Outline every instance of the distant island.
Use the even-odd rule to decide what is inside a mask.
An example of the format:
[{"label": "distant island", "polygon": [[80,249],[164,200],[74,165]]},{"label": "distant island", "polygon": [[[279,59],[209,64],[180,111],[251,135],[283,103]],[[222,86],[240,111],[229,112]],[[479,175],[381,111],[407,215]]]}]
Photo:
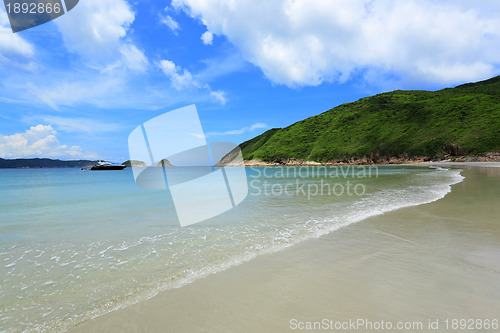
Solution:
[{"label": "distant island", "polygon": [[136,160],[128,160],[124,162],[121,164],[128,167],[147,167],[147,164],[145,162]]},{"label": "distant island", "polygon": [[[148,167],[148,166],[145,162],[137,160],[128,160],[122,163],[122,165],[124,165],[128,167]],[[163,159],[155,165],[157,166],[155,167],[172,167],[175,166],[171,164],[168,159]]]},{"label": "distant island", "polygon": [[303,120],[284,128],[274,128],[240,145],[246,165],[302,165],[351,163],[356,164],[387,163],[404,163],[414,161],[436,161],[446,159],[458,161],[500,161],[500,75],[488,80],[435,91],[404,91],[400,90],[380,94],[336,107],[321,114]]},{"label": "distant island", "polygon": [[97,161],[91,160],[74,160],[66,161],[54,159],[43,158],[21,159],[4,159],[0,158],[0,169],[11,168],[86,168],[91,166],[97,164]]}]

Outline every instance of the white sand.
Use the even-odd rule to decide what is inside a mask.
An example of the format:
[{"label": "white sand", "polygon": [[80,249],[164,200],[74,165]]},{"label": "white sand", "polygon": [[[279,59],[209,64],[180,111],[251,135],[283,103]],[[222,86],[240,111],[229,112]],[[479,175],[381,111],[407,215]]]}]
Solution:
[{"label": "white sand", "polygon": [[317,239],[309,240],[281,252],[264,256],[175,290],[164,292],[151,299],[82,324],[73,332],[290,332],[290,319],[306,322],[327,319],[341,321],[363,318],[373,321],[416,321],[428,326],[428,319],[440,320],[440,331],[444,331],[444,319],[479,318],[500,319],[500,204],[500,168],[472,168],[464,171],[465,181],[454,186],[452,192],[443,199],[430,204],[403,209],[372,218]]}]

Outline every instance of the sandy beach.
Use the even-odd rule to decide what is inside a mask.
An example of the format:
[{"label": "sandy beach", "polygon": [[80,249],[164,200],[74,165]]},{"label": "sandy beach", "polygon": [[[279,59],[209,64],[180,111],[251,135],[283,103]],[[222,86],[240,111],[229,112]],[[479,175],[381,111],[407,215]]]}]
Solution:
[{"label": "sandy beach", "polygon": [[[349,226],[322,237],[306,241],[280,252],[263,256],[182,287],[161,293],[150,299],[83,323],[70,332],[279,332],[296,331],[314,322],[333,323],[363,320],[375,325],[381,321],[395,323],[421,323],[423,328],[392,330],[405,332],[416,331],[430,331],[428,324],[438,325],[431,331],[446,331],[446,320],[475,318],[494,320],[500,319],[500,207],[500,170],[494,162],[487,167],[460,163],[465,180],[453,186],[451,193],[442,199],[429,204],[396,210]],[[472,331],[492,332],[497,330],[476,329]],[[366,327],[358,327],[358,331],[367,331]],[[339,331],[330,326],[330,331]]]}]

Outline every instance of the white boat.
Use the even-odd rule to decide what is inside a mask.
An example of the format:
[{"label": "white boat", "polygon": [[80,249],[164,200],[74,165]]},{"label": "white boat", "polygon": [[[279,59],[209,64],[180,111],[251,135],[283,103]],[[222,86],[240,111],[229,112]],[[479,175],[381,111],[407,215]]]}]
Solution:
[{"label": "white boat", "polygon": [[100,160],[101,161],[98,161],[96,165],[93,166],[89,169],[94,171],[97,170],[122,170],[126,168],[126,166],[113,164],[112,163]]}]

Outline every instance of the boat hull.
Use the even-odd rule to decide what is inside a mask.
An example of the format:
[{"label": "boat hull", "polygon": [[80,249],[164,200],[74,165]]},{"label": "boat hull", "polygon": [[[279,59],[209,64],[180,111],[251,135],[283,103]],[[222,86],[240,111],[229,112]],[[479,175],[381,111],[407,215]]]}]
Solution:
[{"label": "boat hull", "polygon": [[122,170],[126,168],[126,166],[120,165],[113,165],[111,166],[107,165],[101,166],[97,165],[91,167],[90,170],[95,171],[112,170]]}]

